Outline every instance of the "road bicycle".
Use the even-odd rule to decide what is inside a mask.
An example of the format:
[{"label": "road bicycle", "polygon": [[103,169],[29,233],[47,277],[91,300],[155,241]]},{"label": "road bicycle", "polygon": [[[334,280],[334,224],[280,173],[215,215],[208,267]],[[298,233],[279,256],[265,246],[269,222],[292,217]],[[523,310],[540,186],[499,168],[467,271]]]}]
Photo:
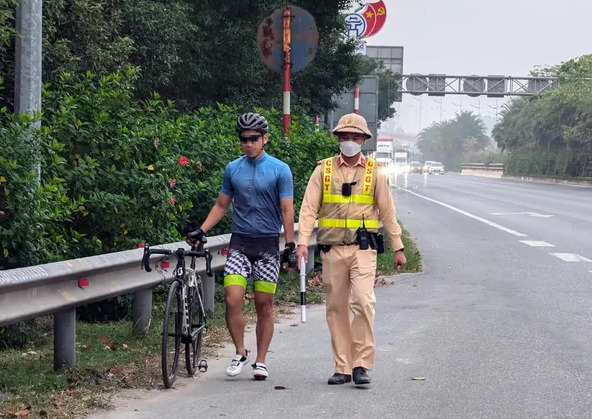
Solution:
[{"label": "road bicycle", "polygon": [[[162,337],[162,370],[163,380],[165,388],[171,388],[175,380],[179,365],[179,358],[181,351],[181,344],[185,345],[185,354],[186,368],[189,375],[194,375],[197,369],[201,372],[207,371],[207,360],[200,358],[203,339],[207,326],[206,312],[204,308],[203,287],[202,277],[196,271],[196,258],[205,258],[206,266],[206,274],[211,277],[211,263],[212,257],[209,250],[203,248],[206,238],[196,247],[192,247],[190,251],[180,248],[174,251],[169,249],[153,248],[145,244],[142,264],[147,273],[152,270],[149,265],[150,256],[154,254],[165,255],[174,255],[177,259],[177,263],[169,290],[165,310]],[[190,267],[186,268],[185,257],[191,257]]]}]

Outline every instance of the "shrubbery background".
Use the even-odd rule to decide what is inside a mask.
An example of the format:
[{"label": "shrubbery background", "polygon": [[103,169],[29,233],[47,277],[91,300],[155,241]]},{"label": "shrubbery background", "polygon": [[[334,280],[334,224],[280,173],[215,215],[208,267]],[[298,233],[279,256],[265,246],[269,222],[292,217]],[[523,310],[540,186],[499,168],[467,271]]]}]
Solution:
[{"label": "shrubbery background", "polygon": [[[133,99],[134,70],[99,78],[91,73],[78,77],[65,73],[57,84],[44,86],[41,129],[31,129],[30,120],[15,121],[14,116],[4,109],[0,111],[0,237],[2,246],[0,270],[135,248],[141,243],[166,243],[180,240],[188,230],[199,227],[218,195],[225,165],[241,154],[234,129],[236,117],[245,110],[222,105],[200,109],[188,115],[178,112],[174,103],[162,101],[157,94],[145,102]],[[272,127],[267,152],[289,164],[294,175],[296,214],[310,174],[319,160],[338,152],[337,144],[328,132],[316,129],[312,118],[293,115],[289,139],[282,136],[280,111],[257,108],[270,122]],[[210,233],[214,235],[229,231],[229,216]],[[36,174],[39,166],[41,175],[39,183]]]}]

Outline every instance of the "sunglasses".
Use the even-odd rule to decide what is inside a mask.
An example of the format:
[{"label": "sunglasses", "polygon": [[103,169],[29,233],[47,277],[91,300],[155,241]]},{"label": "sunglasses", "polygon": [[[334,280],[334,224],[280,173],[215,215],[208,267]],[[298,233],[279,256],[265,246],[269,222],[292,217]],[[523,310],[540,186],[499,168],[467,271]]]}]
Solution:
[{"label": "sunglasses", "polygon": [[249,136],[239,136],[239,139],[241,143],[252,142],[257,142],[263,136],[259,135],[253,135]]}]

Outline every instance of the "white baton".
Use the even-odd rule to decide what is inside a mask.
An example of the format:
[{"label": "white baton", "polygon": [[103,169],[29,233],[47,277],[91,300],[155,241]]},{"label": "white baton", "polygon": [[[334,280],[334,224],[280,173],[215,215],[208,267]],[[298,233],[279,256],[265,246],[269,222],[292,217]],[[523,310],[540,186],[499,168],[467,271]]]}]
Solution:
[{"label": "white baton", "polygon": [[304,323],[306,322],[306,263],[303,256],[300,262],[300,289],[301,311],[301,322]]}]

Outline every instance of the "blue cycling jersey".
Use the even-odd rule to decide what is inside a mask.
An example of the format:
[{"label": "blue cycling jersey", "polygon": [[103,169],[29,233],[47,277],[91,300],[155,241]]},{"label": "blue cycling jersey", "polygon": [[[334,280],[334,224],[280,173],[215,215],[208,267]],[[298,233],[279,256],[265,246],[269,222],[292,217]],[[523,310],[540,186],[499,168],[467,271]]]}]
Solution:
[{"label": "blue cycling jersey", "polygon": [[282,218],[280,208],[280,198],[293,198],[293,180],[289,165],[265,153],[261,157],[254,159],[243,156],[229,163],[225,169],[221,191],[225,195],[233,197],[232,232],[246,235],[252,237],[263,237],[277,235],[281,232]]}]

